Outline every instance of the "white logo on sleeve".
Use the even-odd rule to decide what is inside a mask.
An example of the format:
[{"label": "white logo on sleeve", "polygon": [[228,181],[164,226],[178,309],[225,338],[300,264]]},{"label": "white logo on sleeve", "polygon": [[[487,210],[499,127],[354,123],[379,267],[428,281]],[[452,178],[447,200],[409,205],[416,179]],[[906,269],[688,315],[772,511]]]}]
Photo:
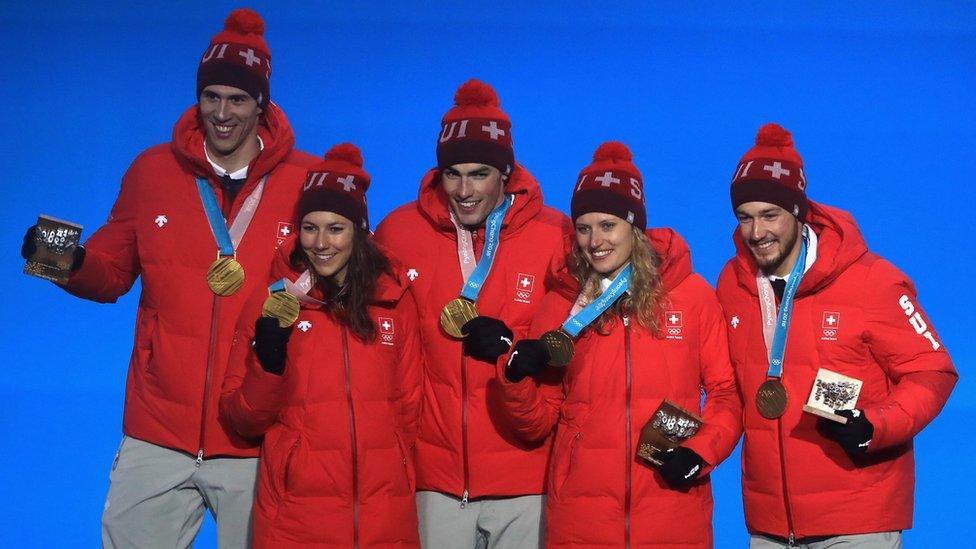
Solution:
[{"label": "white logo on sleeve", "polygon": [[740,322],[739,316],[735,315],[731,317],[730,324],[734,330],[737,328]]},{"label": "white logo on sleeve", "polygon": [[406,272],[406,276],[412,281],[416,280],[419,276],[418,272],[415,268],[411,268]]},{"label": "white logo on sleeve", "polygon": [[164,214],[160,214],[155,218],[154,223],[160,228],[161,228],[168,223],[168,219],[166,215]]},{"label": "white logo on sleeve", "polygon": [[902,295],[898,301],[908,319],[909,323],[916,333],[927,339],[931,344],[933,350],[938,350],[942,345],[937,341],[929,330],[927,324],[921,315],[921,312],[916,310],[916,307],[907,295]]},{"label": "white logo on sleeve", "polygon": [[312,324],[310,321],[306,320],[301,320],[303,321],[298,322],[297,327],[299,329],[303,332],[307,332],[312,328]]}]

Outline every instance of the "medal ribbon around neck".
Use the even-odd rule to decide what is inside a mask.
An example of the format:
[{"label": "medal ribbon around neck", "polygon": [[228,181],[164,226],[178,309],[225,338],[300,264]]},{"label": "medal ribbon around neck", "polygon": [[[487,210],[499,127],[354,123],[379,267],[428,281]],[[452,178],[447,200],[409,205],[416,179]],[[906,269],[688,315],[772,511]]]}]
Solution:
[{"label": "medal ribbon around neck", "polygon": [[787,336],[792,314],[793,303],[795,294],[804,274],[807,252],[807,243],[806,228],[804,232],[799,253],[788,280],[781,300],[778,312],[774,312],[774,293],[769,279],[761,274],[757,276],[760,306],[762,315],[764,338],[768,352],[769,363],[767,378],[781,378],[782,374]]},{"label": "medal ribbon around neck", "polygon": [[632,265],[628,263],[601,294],[599,297],[584,307],[578,312],[572,315],[561,325],[561,329],[574,338],[586,327],[612,306],[615,301],[629,289],[632,270]]},{"label": "medal ribbon around neck", "polygon": [[459,263],[465,283],[461,291],[460,295],[472,302],[476,301],[488,275],[497,252],[503,220],[514,200],[514,195],[506,195],[505,199],[488,216],[485,223],[485,242],[480,258],[475,267],[474,262],[474,247],[471,232],[463,228],[454,217],[453,211],[451,217],[457,230]]},{"label": "medal ribbon around neck", "polygon": [[267,174],[260,181],[253,191],[247,197],[229,229],[218,204],[215,193],[206,178],[196,178],[198,190],[211,231],[218,246],[220,257],[233,257],[236,249],[253,218],[263,193],[264,188],[267,178]]}]

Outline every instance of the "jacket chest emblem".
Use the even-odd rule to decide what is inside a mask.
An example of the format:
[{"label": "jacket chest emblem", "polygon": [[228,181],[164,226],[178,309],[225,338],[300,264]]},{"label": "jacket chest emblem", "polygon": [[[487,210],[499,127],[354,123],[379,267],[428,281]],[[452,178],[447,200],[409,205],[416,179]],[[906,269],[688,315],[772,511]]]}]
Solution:
[{"label": "jacket chest emblem", "polygon": [[395,327],[393,319],[388,317],[377,317],[377,323],[380,333],[380,344],[394,346]]},{"label": "jacket chest emblem", "polygon": [[820,340],[824,341],[836,341],[841,324],[841,313],[836,311],[822,311],[822,317],[821,328],[822,332]]},{"label": "jacket chest emblem", "polygon": [[517,277],[515,287],[515,292],[514,301],[520,303],[531,304],[530,300],[534,289],[535,275],[527,274],[519,272]]},{"label": "jacket chest emblem", "polygon": [[672,340],[683,340],[683,311],[676,310],[665,311],[664,319],[665,337]]},{"label": "jacket chest emblem", "polygon": [[738,325],[740,324],[740,320],[738,316],[737,315],[733,315],[730,320],[730,325],[733,329],[737,329]]},{"label": "jacket chest emblem", "polygon": [[277,224],[276,237],[276,248],[280,246],[288,236],[290,236],[294,231],[294,227],[292,223],[288,222],[283,222],[279,221]]},{"label": "jacket chest emblem", "polygon": [[301,320],[303,321],[298,322],[296,326],[297,328],[303,332],[307,332],[312,328],[312,324],[310,321],[306,320]]},{"label": "jacket chest emblem", "polygon": [[411,282],[415,280],[420,276],[418,271],[414,268],[409,268],[406,273],[406,275],[409,279]]},{"label": "jacket chest emblem", "polygon": [[168,219],[165,214],[157,215],[153,222],[158,228],[162,228],[168,223]]}]

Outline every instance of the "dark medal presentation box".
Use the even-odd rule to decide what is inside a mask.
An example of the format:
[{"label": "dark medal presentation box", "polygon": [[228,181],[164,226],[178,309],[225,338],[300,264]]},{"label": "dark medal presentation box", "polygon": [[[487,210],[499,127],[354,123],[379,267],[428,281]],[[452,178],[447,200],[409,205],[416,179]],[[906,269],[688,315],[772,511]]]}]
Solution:
[{"label": "dark medal presentation box", "polygon": [[638,457],[654,465],[661,465],[662,462],[652,457],[652,453],[678,447],[681,443],[695,434],[704,422],[700,417],[680,407],[668,400],[664,400],[644,426],[641,431],[636,453]]},{"label": "dark medal presentation box", "polygon": [[80,238],[83,227],[81,225],[40,214],[36,226],[35,239],[36,251],[26,262],[23,273],[51,281],[61,285],[66,284],[71,272],[75,250],[80,242]]}]

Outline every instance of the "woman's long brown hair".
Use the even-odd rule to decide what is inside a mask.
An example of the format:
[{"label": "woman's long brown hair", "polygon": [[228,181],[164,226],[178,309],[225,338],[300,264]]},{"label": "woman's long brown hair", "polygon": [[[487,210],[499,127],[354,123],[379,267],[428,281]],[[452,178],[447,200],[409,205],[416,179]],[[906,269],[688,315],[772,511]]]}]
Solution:
[{"label": "woman's long brown hair", "polygon": [[298,241],[289,259],[296,268],[310,270],[315,280],[315,284],[322,290],[327,312],[348,328],[356,338],[364,342],[372,342],[376,336],[376,327],[368,312],[367,308],[373,298],[378,278],[385,273],[392,273],[390,261],[373,243],[367,230],[354,225],[353,245],[347,268],[344,285],[340,286],[331,278],[324,278],[317,275],[308,260],[305,252]]},{"label": "woman's long brown hair", "polygon": [[[660,273],[660,258],[651,246],[644,232],[636,227],[632,227],[633,245],[630,260],[632,271],[629,292],[619,299],[615,305],[603,313],[593,324],[598,333],[606,336],[612,328],[618,313],[634,316],[639,324],[647,328],[656,335],[660,335],[660,316],[665,307],[666,295]],[[576,242],[574,242],[569,258],[569,268],[582,290],[587,292],[586,297],[590,303],[602,293],[599,284],[588,284],[592,276],[595,280],[597,275]]]}]

